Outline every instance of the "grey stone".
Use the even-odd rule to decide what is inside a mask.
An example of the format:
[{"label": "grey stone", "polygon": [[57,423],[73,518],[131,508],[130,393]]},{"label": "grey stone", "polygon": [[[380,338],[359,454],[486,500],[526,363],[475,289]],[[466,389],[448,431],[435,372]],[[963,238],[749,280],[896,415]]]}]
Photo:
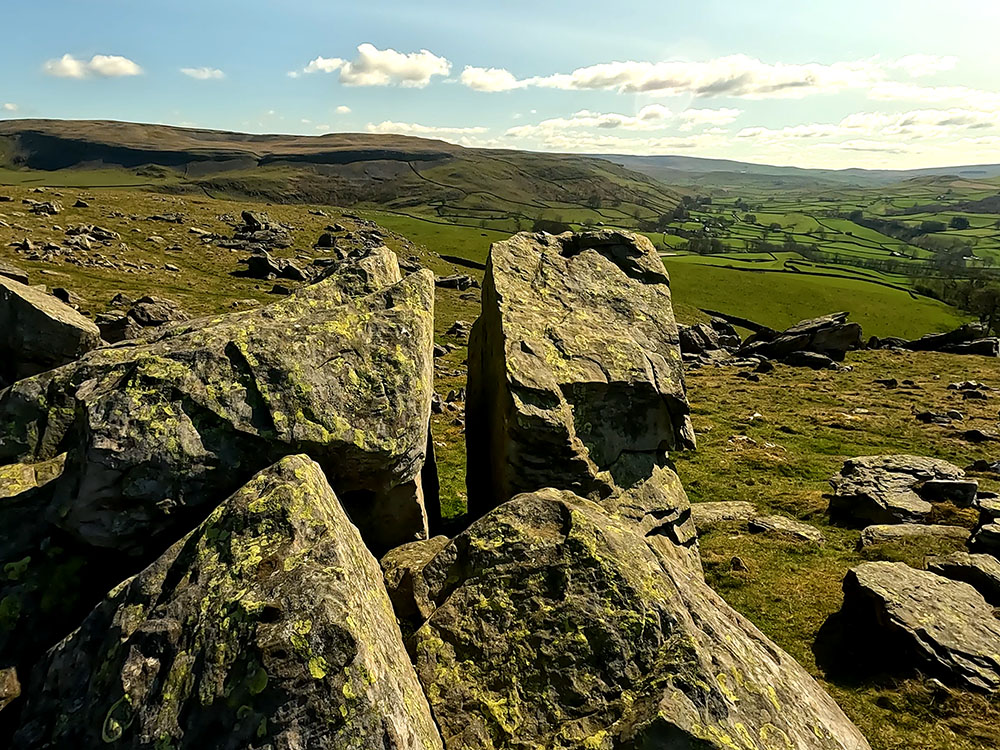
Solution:
[{"label": "grey stone", "polygon": [[962,581],[971,585],[989,602],[995,606],[1000,606],[1000,560],[989,554],[971,554],[964,552],[955,552],[948,555],[930,558],[927,562],[927,570],[954,580]]},{"label": "grey stone", "polygon": [[910,540],[945,540],[963,544],[970,538],[971,532],[967,529],[961,527],[945,525],[891,524],[882,524],[867,527],[862,531],[858,546],[863,549],[882,544],[904,542]]},{"label": "grey stone", "polygon": [[788,538],[797,541],[807,542],[820,545],[826,541],[822,532],[814,526],[780,515],[772,515],[770,516],[762,516],[750,519],[748,526],[749,530],[754,533],[765,533],[775,536]]}]

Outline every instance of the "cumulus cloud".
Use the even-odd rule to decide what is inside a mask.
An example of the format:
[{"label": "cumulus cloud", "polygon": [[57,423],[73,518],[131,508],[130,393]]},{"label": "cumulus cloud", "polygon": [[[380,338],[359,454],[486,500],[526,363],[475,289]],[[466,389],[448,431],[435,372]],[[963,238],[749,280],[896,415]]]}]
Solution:
[{"label": "cumulus cloud", "polygon": [[582,110],[568,117],[552,118],[537,123],[510,128],[505,135],[516,137],[528,137],[551,134],[558,131],[590,129],[610,130],[615,129],[641,131],[655,130],[663,127],[664,123],[673,117],[671,110],[663,105],[653,104],[643,107],[635,116],[616,113],[604,113]]},{"label": "cumulus cloud", "polygon": [[357,47],[358,55],[354,60],[349,61],[339,58],[316,57],[303,69],[302,73],[337,73],[342,84],[352,86],[379,86],[400,85],[406,87],[423,88],[436,76],[447,76],[451,70],[451,62],[427,50],[411,53],[402,53],[392,49],[380,50],[368,42]]},{"label": "cumulus cloud", "polygon": [[696,128],[710,125],[716,127],[731,124],[742,114],[742,110],[734,108],[722,108],[718,109],[688,109],[680,113],[679,118],[682,122],[679,130],[690,131]]},{"label": "cumulus cloud", "polygon": [[6,102],[2,104],[2,110],[6,112],[16,112],[20,109],[17,104],[10,102]]},{"label": "cumulus cloud", "polygon": [[349,106],[343,105],[339,105],[336,109],[337,114],[348,114],[352,112],[352,110]]},{"label": "cumulus cloud", "polygon": [[222,70],[208,67],[203,67],[195,68],[188,67],[180,69],[182,74],[197,80],[219,80],[225,78],[225,74]]},{"label": "cumulus cloud", "polygon": [[66,53],[63,57],[47,61],[43,66],[43,70],[46,74],[57,77],[81,79],[91,77],[117,77],[136,76],[142,74],[142,68],[130,59],[121,56],[109,55],[94,55],[88,62]]},{"label": "cumulus cloud", "polygon": [[384,121],[378,124],[370,123],[366,126],[366,130],[371,133],[412,135],[423,136],[445,136],[474,135],[489,132],[487,127],[452,127],[428,126],[420,124],[389,121]]},{"label": "cumulus cloud", "polygon": [[944,104],[953,103],[965,108],[987,111],[1000,111],[1000,92],[989,91],[960,86],[943,86],[931,87],[899,82],[883,82],[872,86],[868,93],[869,99],[887,101],[906,101],[930,104]]},{"label": "cumulus cloud", "polygon": [[460,83],[474,90],[489,92],[499,92],[522,88],[527,85],[527,81],[519,81],[511,72],[501,68],[486,68],[466,66],[460,77]]}]

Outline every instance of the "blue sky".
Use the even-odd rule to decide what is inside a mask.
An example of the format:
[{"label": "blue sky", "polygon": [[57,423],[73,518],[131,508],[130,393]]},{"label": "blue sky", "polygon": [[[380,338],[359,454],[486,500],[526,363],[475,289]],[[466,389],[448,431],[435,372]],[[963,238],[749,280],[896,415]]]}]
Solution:
[{"label": "blue sky", "polygon": [[804,0],[609,2],[436,2],[283,0],[33,0],[4,8],[4,43],[0,48],[0,117],[101,118],[259,132],[394,132],[440,138],[465,145],[595,153],[671,153],[821,167],[908,167],[1000,162],[1000,1],[954,0],[947,4],[917,0]]}]

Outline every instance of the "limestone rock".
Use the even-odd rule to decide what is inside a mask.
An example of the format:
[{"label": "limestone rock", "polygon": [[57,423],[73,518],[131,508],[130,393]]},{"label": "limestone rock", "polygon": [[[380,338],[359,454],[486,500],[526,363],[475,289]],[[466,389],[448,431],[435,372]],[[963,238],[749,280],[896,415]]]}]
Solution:
[{"label": "limestone rock", "polygon": [[971,554],[964,552],[956,552],[945,556],[930,558],[927,563],[928,570],[956,581],[962,581],[971,585],[989,602],[995,606],[1000,606],[1000,560],[990,554]]},{"label": "limestone rock", "polygon": [[904,542],[908,540],[950,540],[963,545],[970,537],[969,530],[961,527],[945,525],[894,524],[868,526],[862,531],[858,547],[862,549],[882,544]]},{"label": "limestone rock", "polygon": [[100,332],[95,324],[51,295],[0,275],[0,387],[20,379],[72,362],[101,344]]},{"label": "limestone rock", "polygon": [[836,361],[844,360],[845,352],[862,348],[863,344],[862,330],[860,324],[847,322],[848,313],[841,312],[814,319],[803,321],[780,333],[768,330],[761,331],[754,334],[744,341],[736,355],[743,357],[759,356],[775,359],[783,359],[796,352],[808,352],[827,356]]},{"label": "limestone rock", "polygon": [[679,541],[693,542],[695,534],[683,490],[667,463],[666,452],[694,447],[668,277],[651,243],[645,237],[621,231],[607,230],[577,234],[553,235],[521,233],[491,247],[484,284],[482,316],[475,322],[469,345],[467,426],[469,505],[474,517],[520,493],[552,486],[592,498],[618,498],[632,516],[642,517]]},{"label": "limestone rock", "polygon": [[319,467],[304,456],[291,456],[254,477],[193,531],[135,577],[115,588],[69,637],[50,650],[31,678],[15,746],[37,748],[100,747],[111,743],[117,748],[337,748],[423,750],[441,747],[439,736],[398,630],[378,566],[344,512]]},{"label": "limestone rock", "polygon": [[412,622],[421,622],[431,615],[434,608],[428,597],[427,586],[421,572],[430,561],[447,546],[450,540],[444,536],[438,536],[431,539],[408,543],[389,551],[380,562],[383,572],[387,591],[400,620]]},{"label": "limestone rock", "polygon": [[872,562],[863,564],[849,571],[843,585],[845,598],[842,614],[852,625],[855,639],[871,638],[873,651],[923,669],[959,686],[990,692],[1000,689],[1000,621],[993,614],[993,609],[972,586],[927,572],[913,569],[902,563]]},{"label": "limestone rock", "polygon": [[[932,501],[941,499],[941,484],[933,484],[934,480],[964,481],[964,472],[959,468],[942,460],[906,455],[890,455],[853,458],[845,462],[841,471],[830,480],[834,491],[830,503],[830,513],[835,519],[859,524],[872,523],[917,523],[926,518],[932,509]],[[932,485],[925,496],[922,488],[928,484]]]},{"label": "limestone rock", "polygon": [[801,667],[714,594],[697,574],[662,552],[670,543],[661,536],[647,537],[633,524],[569,493],[548,489],[517,497],[483,517],[435,556],[422,572],[436,610],[414,635],[412,653],[448,750],[502,750],[538,747],[546,750],[693,747],[720,750],[743,746],[854,750],[870,746],[832,700]]},{"label": "limestone rock", "polygon": [[757,516],[757,511],[752,503],[740,501],[697,502],[691,505],[691,511],[693,522],[699,531],[705,531],[726,523],[746,523]]},{"label": "limestone rock", "polygon": [[822,544],[826,541],[823,533],[815,527],[788,517],[779,515],[755,517],[748,522],[748,529],[753,533],[764,533],[797,541],[808,542],[814,544]]},{"label": "limestone rock", "polygon": [[15,616],[0,619],[0,659],[32,652],[66,627],[69,618],[39,616],[41,603],[52,598],[53,577],[67,582],[59,591],[59,604],[82,614],[120,578],[140,567],[254,474],[287,454],[306,453],[320,464],[371,547],[379,552],[427,536],[429,519],[437,520],[436,472],[428,457],[428,429],[432,392],[433,280],[427,271],[402,279],[388,249],[269,307],[166,326],[153,339],[97,350],[75,364],[22,381],[0,395],[0,463],[37,463],[67,452],[65,472],[26,505],[0,504],[0,528],[11,528],[11,513],[20,519],[18,543],[0,537],[0,566],[31,558],[19,579],[0,581],[0,598],[17,602]]}]

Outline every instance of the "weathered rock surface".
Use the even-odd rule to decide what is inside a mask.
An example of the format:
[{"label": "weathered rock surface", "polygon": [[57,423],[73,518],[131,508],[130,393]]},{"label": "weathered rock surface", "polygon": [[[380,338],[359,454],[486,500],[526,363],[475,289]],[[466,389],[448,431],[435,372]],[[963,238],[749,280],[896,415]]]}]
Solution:
[{"label": "weathered rock surface", "polygon": [[[830,515],[838,520],[858,524],[919,523],[932,511],[932,502],[942,498],[942,485],[934,484],[935,480],[964,481],[964,471],[949,463],[941,460],[909,455],[890,455],[853,458],[845,462],[842,470],[829,481],[834,489],[830,502]],[[923,488],[929,484],[930,488],[924,493]]]},{"label": "weathered rock surface", "polygon": [[1000,606],[1000,560],[990,554],[971,554],[964,552],[955,552],[948,555],[929,559],[926,564],[929,571],[953,580],[962,581],[971,585],[989,602],[995,606]]},{"label": "weathered rock surface", "polygon": [[132,303],[124,314],[119,315],[109,314],[98,317],[97,324],[105,341],[112,343],[139,338],[150,330],[169,323],[187,321],[189,317],[178,304],[169,299],[147,296]]},{"label": "weathered rock surface", "polygon": [[203,517],[218,500],[285,455],[304,452],[319,462],[369,544],[378,552],[428,535],[428,516],[438,515],[434,466],[425,466],[432,387],[433,279],[428,271],[401,280],[392,252],[385,250],[348,267],[325,281],[268,307],[169,326],[151,340],[97,350],[77,363],[20,382],[0,395],[0,463],[35,463],[68,453],[64,473],[28,499],[0,505],[0,528],[18,528],[18,534],[0,538],[0,566],[28,559],[19,578],[0,581],[0,601],[9,596],[14,616],[0,619],[0,660],[19,657],[63,634],[69,618],[41,615],[57,590],[56,603],[71,612],[84,608]]},{"label": "weathered rock surface", "polygon": [[730,523],[746,523],[758,515],[756,509],[752,503],[740,501],[718,501],[712,502],[693,503],[690,508],[693,521],[699,531],[708,530],[720,525]]},{"label": "weathered rock surface", "polygon": [[803,321],[780,333],[767,330],[756,333],[744,341],[737,354],[742,357],[759,356],[775,359],[783,359],[796,352],[807,352],[824,355],[836,361],[843,360],[847,351],[858,349],[863,347],[862,330],[860,324],[847,322],[849,313],[841,312],[814,319]]},{"label": "weathered rock surface", "polygon": [[548,489],[518,497],[482,518],[438,553],[421,571],[435,611],[413,636],[412,653],[448,750],[562,749],[787,747],[853,750],[870,746],[806,672],[726,604],[687,565],[679,565],[665,548],[673,545],[662,536],[645,536],[635,525],[569,493]]},{"label": "weathered rock surface", "polygon": [[389,597],[400,620],[412,623],[425,621],[434,610],[434,606],[430,601],[426,582],[420,573],[430,561],[450,543],[447,536],[438,536],[431,539],[408,543],[389,551],[380,561]]},{"label": "weathered rock surface", "polygon": [[51,295],[0,275],[0,388],[14,381],[69,363],[101,345],[100,333],[95,324]]},{"label": "weathered rock surface", "polygon": [[51,650],[34,673],[25,694],[27,701],[14,742],[20,748],[114,747],[119,748],[337,748],[423,750],[441,747],[439,735],[407,654],[383,585],[379,566],[348,519],[318,465],[303,456],[291,456],[259,474],[145,570],[112,591],[75,632]]},{"label": "weathered rock surface", "polygon": [[874,562],[862,564],[848,572],[843,585],[845,597],[842,614],[852,627],[854,639],[871,639],[872,652],[886,659],[917,667],[959,686],[990,692],[1000,689],[1000,621],[993,614],[993,609],[971,585],[947,579],[930,572],[912,569],[902,563]]},{"label": "weathered rock surface", "polygon": [[897,543],[909,540],[949,540],[963,545],[970,537],[970,530],[957,526],[939,525],[903,524],[885,524],[866,527],[861,534],[858,547],[862,549],[876,545]]},{"label": "weathered rock surface", "polygon": [[492,246],[483,289],[483,311],[470,337],[467,424],[469,506],[475,516],[522,492],[553,486],[593,498],[618,498],[625,514],[645,519],[649,529],[658,528],[683,545],[695,541],[686,497],[666,458],[667,451],[694,447],[668,279],[653,246],[644,236],[606,230],[572,235],[520,234]]},{"label": "weathered rock surface", "polygon": [[814,544],[822,544],[826,541],[823,533],[815,527],[788,517],[779,515],[753,517],[748,524],[748,529],[753,533],[764,533],[797,541],[808,542]]}]

